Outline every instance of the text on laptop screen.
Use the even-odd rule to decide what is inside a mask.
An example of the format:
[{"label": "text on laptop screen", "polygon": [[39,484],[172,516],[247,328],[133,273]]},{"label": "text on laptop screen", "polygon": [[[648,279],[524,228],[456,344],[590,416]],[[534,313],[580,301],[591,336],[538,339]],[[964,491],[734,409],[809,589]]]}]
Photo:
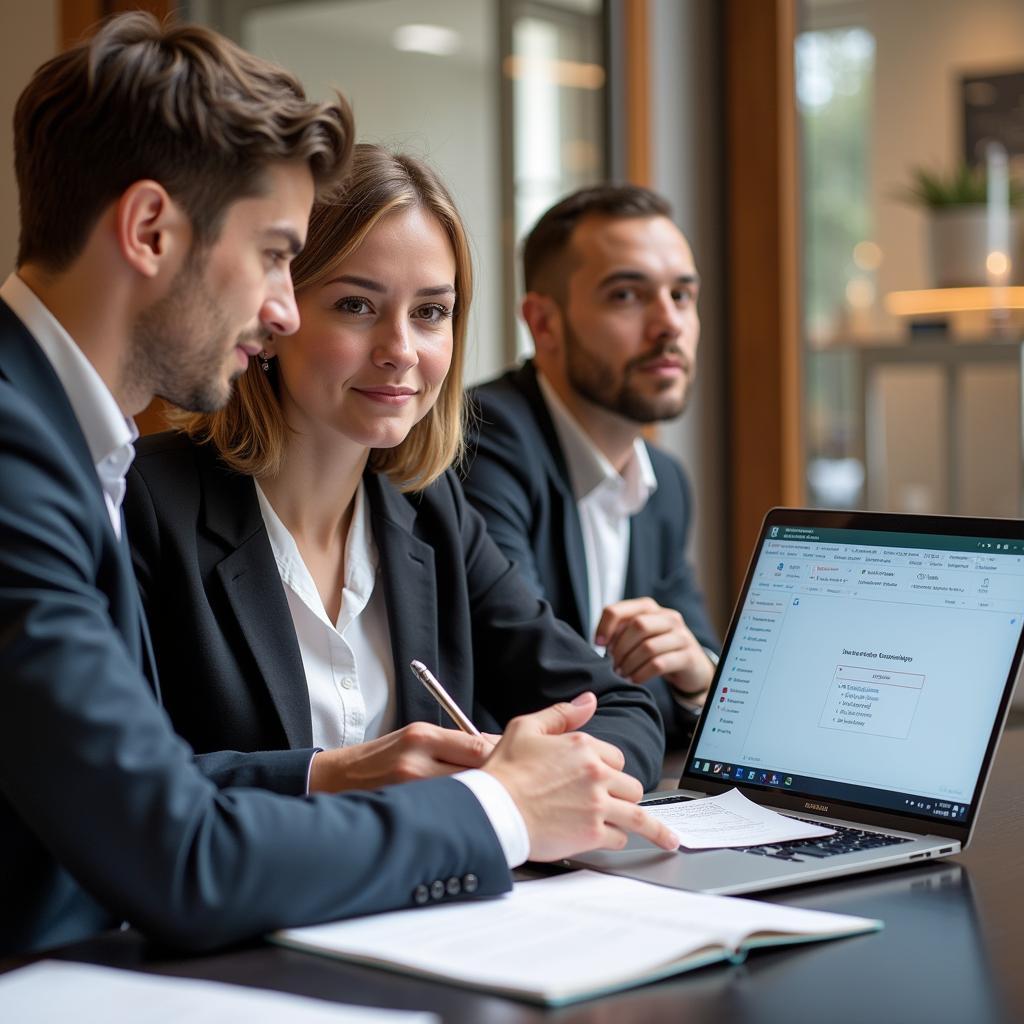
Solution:
[{"label": "text on laptop screen", "polygon": [[815,793],[862,804],[957,820],[966,817],[1021,631],[1024,612],[1024,544],[984,538],[773,526],[765,539],[688,768],[706,776]]}]

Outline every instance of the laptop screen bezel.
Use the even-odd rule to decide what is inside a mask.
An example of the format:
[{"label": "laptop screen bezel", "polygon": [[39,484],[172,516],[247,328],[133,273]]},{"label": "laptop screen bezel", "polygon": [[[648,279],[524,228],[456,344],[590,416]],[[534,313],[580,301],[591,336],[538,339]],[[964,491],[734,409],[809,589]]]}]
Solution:
[{"label": "laptop screen bezel", "polygon": [[696,751],[721,682],[721,678],[761,552],[772,527],[862,530],[883,533],[932,534],[1024,542],[1024,521],[988,518],[786,508],[774,508],[767,513],[750,559],[739,596],[735,604],[719,662],[707,698],[693,732],[678,788],[715,795],[736,788],[755,802],[779,808],[861,822],[923,835],[940,834],[966,844],[977,819],[978,811],[1008,711],[1024,653],[1024,627],[1018,637],[1010,669],[993,722],[971,800],[969,816],[961,823],[917,813],[887,811],[877,807],[733,779],[716,782],[713,776],[691,771]]}]

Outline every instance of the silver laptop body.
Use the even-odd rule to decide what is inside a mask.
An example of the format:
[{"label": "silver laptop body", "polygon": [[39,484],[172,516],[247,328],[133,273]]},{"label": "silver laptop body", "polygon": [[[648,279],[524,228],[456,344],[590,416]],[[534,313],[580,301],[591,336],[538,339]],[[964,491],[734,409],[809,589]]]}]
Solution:
[{"label": "silver laptop body", "polygon": [[765,519],[729,629],[716,674],[690,746],[678,790],[648,795],[643,803],[698,799],[737,787],[750,799],[787,814],[846,831],[822,844],[795,842],[765,848],[664,852],[634,837],[623,851],[600,851],[574,859],[571,863],[680,888],[722,894],[756,892],[957,854],[969,842],[1019,671],[1024,645],[1024,523],[1007,520],[775,509]]}]

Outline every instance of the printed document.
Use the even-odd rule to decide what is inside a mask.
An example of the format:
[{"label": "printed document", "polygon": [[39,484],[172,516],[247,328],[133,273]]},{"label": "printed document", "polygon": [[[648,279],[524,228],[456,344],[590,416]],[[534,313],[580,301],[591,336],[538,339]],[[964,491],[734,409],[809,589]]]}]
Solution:
[{"label": "printed document", "polygon": [[751,801],[735,788],[719,796],[644,806],[649,814],[669,827],[676,835],[681,846],[694,850],[717,848],[757,846],[793,840],[815,838],[832,834],[834,830],[788,817]]}]

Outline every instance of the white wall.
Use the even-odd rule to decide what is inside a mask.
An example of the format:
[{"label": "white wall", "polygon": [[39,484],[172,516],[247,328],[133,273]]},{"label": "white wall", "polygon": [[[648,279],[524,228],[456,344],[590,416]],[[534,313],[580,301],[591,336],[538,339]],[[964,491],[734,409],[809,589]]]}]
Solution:
[{"label": "white wall", "polygon": [[38,66],[57,52],[58,23],[56,2],[44,0],[26,3],[21,0],[0,0],[0,240],[0,282],[13,267],[17,248],[18,228],[17,194],[13,165],[14,158],[12,120],[17,98]]}]

